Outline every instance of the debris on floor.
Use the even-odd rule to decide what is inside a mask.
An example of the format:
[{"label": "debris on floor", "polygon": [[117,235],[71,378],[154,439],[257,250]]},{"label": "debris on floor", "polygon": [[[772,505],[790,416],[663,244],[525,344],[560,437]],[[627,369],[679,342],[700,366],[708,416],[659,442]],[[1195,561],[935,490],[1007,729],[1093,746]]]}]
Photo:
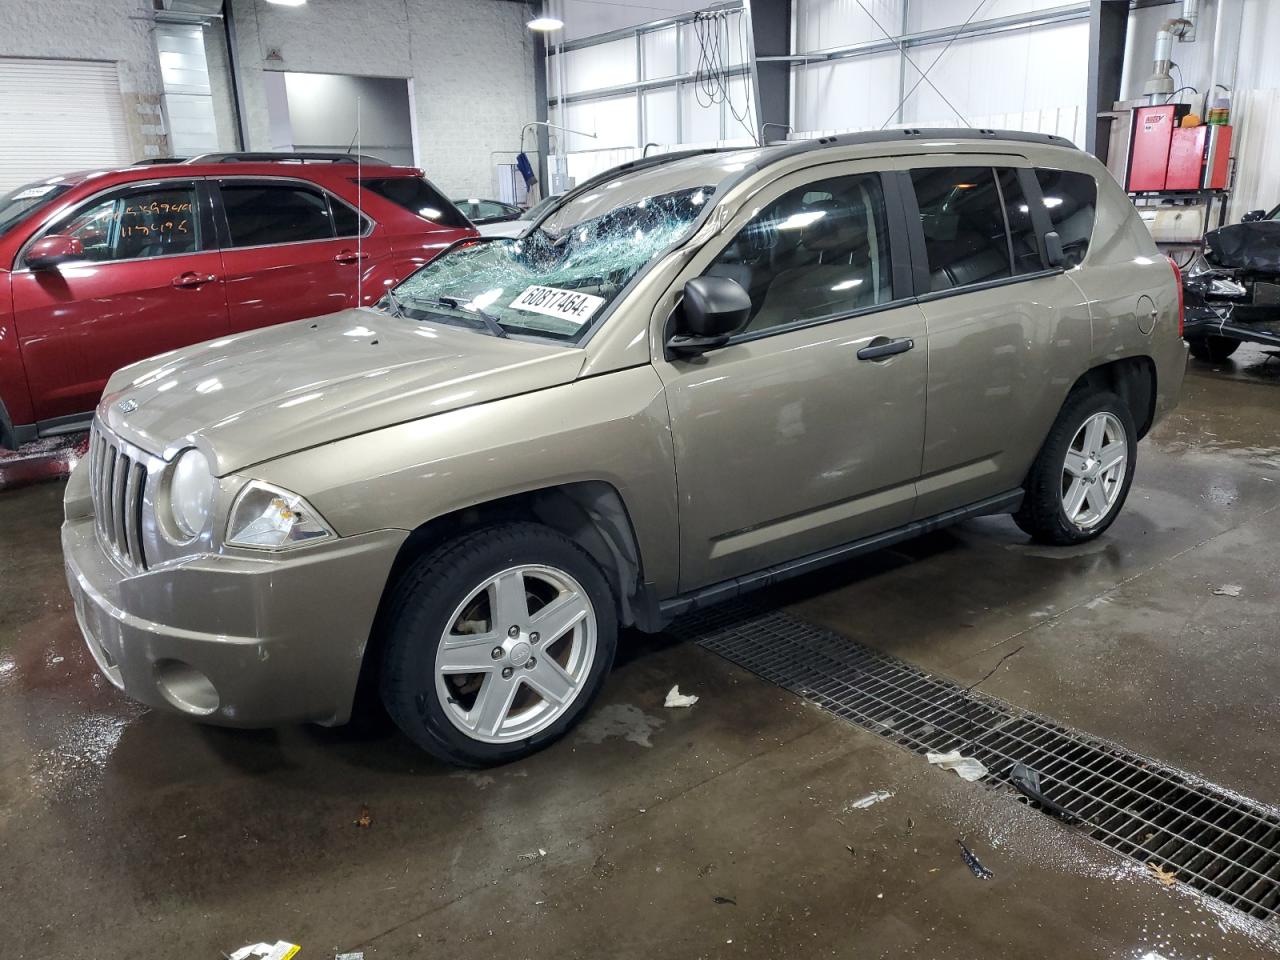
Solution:
[{"label": "debris on floor", "polygon": [[289,960],[297,954],[301,947],[297,945],[281,940],[273,944],[259,943],[248,945],[240,948],[227,956],[228,960],[249,960],[249,958],[260,958],[260,960]]},{"label": "debris on floor", "polygon": [[960,847],[963,861],[977,879],[986,880],[994,877],[994,872],[983,865],[978,859],[971,849],[962,841],[957,839],[957,843]]},{"label": "debris on floor", "polygon": [[953,750],[946,753],[927,752],[926,758],[929,763],[955,772],[964,780],[970,782],[976,781],[987,775],[987,768],[979,760],[962,756],[959,750]]},{"label": "debris on floor", "polygon": [[668,708],[685,708],[690,707],[698,702],[699,697],[695,695],[681,694],[677,684],[670,689],[665,698],[664,706]]},{"label": "debris on floor", "polygon": [[335,955],[335,960],[364,960],[365,955],[363,951],[354,952],[340,953]]},{"label": "debris on floor", "polygon": [[1226,584],[1213,589],[1213,595],[1218,596],[1223,596],[1235,598],[1241,596],[1242,588],[1240,585],[1232,584]]},{"label": "debris on floor", "polygon": [[878,803],[890,798],[894,795],[891,791],[883,790],[877,790],[849,804],[845,807],[846,812],[858,810],[866,809]]},{"label": "debris on floor", "polygon": [[1162,868],[1157,864],[1149,861],[1146,865],[1149,873],[1167,887],[1171,887],[1176,883],[1177,875],[1176,870],[1166,870]]},{"label": "debris on floor", "polygon": [[713,902],[718,905],[737,905],[737,900],[731,897],[721,896],[713,896]]},{"label": "debris on floor", "polygon": [[1039,804],[1042,809],[1068,823],[1075,823],[1079,818],[1045,795],[1038,771],[1019,761],[1012,768],[1009,774],[1010,783],[1023,795]]},{"label": "debris on floor", "polygon": [[531,862],[545,857],[547,853],[546,849],[539,848],[536,853],[518,854],[517,860],[524,862]]},{"label": "debris on floor", "polygon": [[370,811],[368,805],[362,805],[360,809],[360,813],[357,819],[353,821],[354,825],[360,828],[367,828],[371,826],[372,821]]}]

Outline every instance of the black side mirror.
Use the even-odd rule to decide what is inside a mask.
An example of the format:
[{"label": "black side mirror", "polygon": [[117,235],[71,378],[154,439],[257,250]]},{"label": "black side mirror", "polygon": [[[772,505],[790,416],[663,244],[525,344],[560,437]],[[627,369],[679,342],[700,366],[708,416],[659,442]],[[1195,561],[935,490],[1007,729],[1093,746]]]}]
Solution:
[{"label": "black side mirror", "polygon": [[668,340],[666,346],[670,354],[679,357],[696,356],[727,344],[733,334],[743,327],[749,318],[752,305],[749,295],[736,281],[725,277],[706,276],[689,280],[684,286],[682,302],[676,312],[675,333]]},{"label": "black side mirror", "polygon": [[1044,236],[1045,253],[1050,267],[1063,267],[1067,261],[1060,235],[1055,231],[1049,231]]},{"label": "black side mirror", "polygon": [[1242,216],[1241,221],[1245,223],[1250,222],[1257,222],[1265,219],[1267,214],[1267,210],[1258,209],[1247,212]]}]

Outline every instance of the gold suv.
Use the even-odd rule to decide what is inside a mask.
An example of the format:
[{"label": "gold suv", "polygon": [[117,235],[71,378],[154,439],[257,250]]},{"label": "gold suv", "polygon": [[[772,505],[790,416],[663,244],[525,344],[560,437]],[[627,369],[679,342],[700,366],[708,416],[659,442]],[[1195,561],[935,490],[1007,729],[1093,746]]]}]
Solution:
[{"label": "gold suv", "polygon": [[169,352],[117,372],[94,416],[91,450],[67,486],[63,547],[78,618],[100,670],[132,698],[212,723],[255,726],[291,721],[345,723],[360,689],[375,690],[404,733],[440,758],[473,765],[510,761],[555,741],[590,707],[613,661],[620,625],[655,631],[676,615],[963,518],[1006,512],[1035,540],[1070,545],[1102,534],[1120,511],[1133,476],[1137,440],[1176,403],[1185,364],[1177,270],[1158,251],[1129,201],[1099,163],[1055,136],[913,129],[756,148],[675,153],[625,164],[573,189],[516,238],[463,239],[388,293],[381,303]]}]

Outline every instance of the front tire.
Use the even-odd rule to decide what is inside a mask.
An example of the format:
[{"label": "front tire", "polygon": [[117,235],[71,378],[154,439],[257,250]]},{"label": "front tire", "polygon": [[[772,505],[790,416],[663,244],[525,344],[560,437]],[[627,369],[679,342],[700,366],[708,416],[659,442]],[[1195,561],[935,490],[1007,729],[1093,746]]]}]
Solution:
[{"label": "front tire", "polygon": [[396,725],[419,746],[448,763],[467,766],[489,766],[516,760],[548,746],[573,726],[600,691],[616,651],[617,624],[615,600],[604,573],[585,550],[554,530],[534,523],[513,523],[483,528],[449,542],[413,563],[397,583],[386,623],[380,684],[383,702]]},{"label": "front tire", "polygon": [[1192,339],[1188,341],[1190,351],[1193,357],[1204,362],[1213,363],[1225,362],[1240,346],[1241,341],[1219,336],[1206,336]]},{"label": "front tire", "polygon": [[1038,542],[1055,545],[1079,544],[1100,536],[1120,512],[1132,482],[1137,433],[1130,410],[1120,397],[1109,391],[1080,391],[1070,395],[1049,433],[1027,479],[1023,504],[1013,518],[1020,528]]}]

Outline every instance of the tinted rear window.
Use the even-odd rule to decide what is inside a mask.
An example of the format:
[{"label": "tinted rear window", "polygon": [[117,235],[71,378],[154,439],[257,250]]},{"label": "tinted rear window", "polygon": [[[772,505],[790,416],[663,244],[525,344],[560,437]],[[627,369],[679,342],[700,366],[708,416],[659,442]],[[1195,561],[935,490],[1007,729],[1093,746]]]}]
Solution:
[{"label": "tinted rear window", "polygon": [[1079,172],[1037,169],[1036,174],[1053,228],[1059,234],[1066,257],[1066,265],[1071,268],[1082,262],[1087,252],[1094,224],[1097,199],[1097,188],[1093,177]]},{"label": "tinted rear window", "polygon": [[915,188],[926,245],[932,290],[939,291],[1011,277],[1010,250],[1001,201],[992,169],[984,167],[957,168],[946,167],[911,170],[911,178]]},{"label": "tinted rear window", "polygon": [[469,223],[453,204],[422,177],[391,177],[387,178],[365,178],[360,181],[364,187],[415,215],[437,224],[450,227],[468,227]]},{"label": "tinted rear window", "polygon": [[232,246],[241,247],[329,239],[335,235],[326,197],[321,193],[303,187],[255,184],[222,184],[221,191]]}]

